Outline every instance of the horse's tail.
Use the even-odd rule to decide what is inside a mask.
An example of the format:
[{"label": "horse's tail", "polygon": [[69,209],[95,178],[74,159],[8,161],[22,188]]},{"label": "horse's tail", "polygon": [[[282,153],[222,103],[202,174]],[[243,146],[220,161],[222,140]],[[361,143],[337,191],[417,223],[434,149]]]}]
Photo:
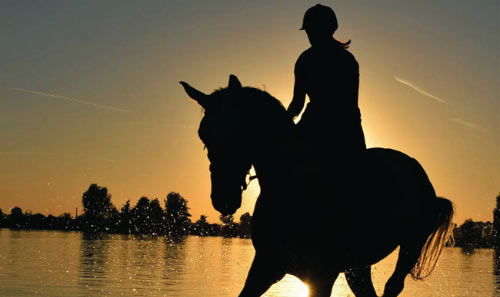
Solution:
[{"label": "horse's tail", "polygon": [[433,232],[430,234],[421,251],[420,257],[410,273],[414,280],[422,280],[428,277],[436,266],[439,257],[446,243],[450,242],[453,245],[452,221],[454,210],[453,203],[447,199],[438,197],[433,202],[434,205],[432,213],[434,214],[432,218],[434,222]]}]

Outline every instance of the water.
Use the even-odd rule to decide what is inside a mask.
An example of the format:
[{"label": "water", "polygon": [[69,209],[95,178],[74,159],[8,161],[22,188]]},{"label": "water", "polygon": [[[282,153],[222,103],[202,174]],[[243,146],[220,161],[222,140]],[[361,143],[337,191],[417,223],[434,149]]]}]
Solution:
[{"label": "water", "polygon": [[[19,231],[0,229],[0,296],[170,296],[174,297],[205,296],[237,296],[242,287],[254,253],[250,240],[214,237],[204,238],[190,237],[175,243],[170,243],[163,238],[141,237],[121,235],[88,236],[78,232],[40,231]],[[407,278],[405,290],[400,296],[481,296],[500,296],[500,261],[496,260],[500,253],[493,250],[477,250],[473,253],[464,253],[458,248],[446,248],[438,265],[429,280],[417,282]],[[264,296],[307,296],[307,287],[297,279],[287,275],[283,280],[272,287]],[[374,283],[380,296],[385,282],[392,272],[397,254],[393,254],[373,268]],[[332,296],[353,296],[341,274],[335,284]]]}]

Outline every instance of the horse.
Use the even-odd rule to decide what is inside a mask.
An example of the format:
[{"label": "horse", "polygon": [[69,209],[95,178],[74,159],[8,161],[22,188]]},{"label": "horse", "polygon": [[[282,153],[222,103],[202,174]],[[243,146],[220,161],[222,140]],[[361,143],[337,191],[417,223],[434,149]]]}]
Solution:
[{"label": "horse", "polygon": [[433,270],[444,246],[449,239],[454,209],[451,201],[437,196],[425,171],[416,160],[396,150],[380,148],[368,148],[357,166],[342,161],[329,170],[314,170],[315,154],[304,152],[301,138],[297,136],[296,127],[281,103],[267,92],[251,87],[243,87],[236,76],[230,75],[228,86],[207,95],[182,81],[185,92],[205,110],[197,133],[207,149],[210,164],[211,194],[212,205],[223,215],[234,214],[241,205],[242,193],[246,188],[249,171],[253,165],[261,190],[253,212],[251,238],[256,253],[239,297],[260,296],[287,274],[293,274],[309,286],[309,296],[320,297],[330,296],[333,285],[340,272],[344,272],[349,286],[357,297],[377,297],[371,278],[371,266],[387,256],[399,247],[396,269],[385,284],[383,297],[398,296],[403,289],[405,279],[409,273],[414,279],[425,279]]}]

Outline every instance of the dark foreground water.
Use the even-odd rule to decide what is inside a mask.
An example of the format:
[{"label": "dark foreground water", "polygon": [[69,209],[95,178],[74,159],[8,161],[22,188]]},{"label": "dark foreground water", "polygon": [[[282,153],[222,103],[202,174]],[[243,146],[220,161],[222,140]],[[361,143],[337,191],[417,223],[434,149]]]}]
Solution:
[{"label": "dark foreground water", "polygon": [[[250,240],[237,239],[189,237],[176,243],[170,243],[163,238],[143,238],[121,235],[104,235],[93,237],[77,232],[43,231],[16,231],[0,228],[0,296],[170,296],[174,297],[207,296],[237,296],[243,284],[254,253]],[[476,250],[472,253],[465,253],[459,248],[447,248],[444,252],[434,272],[428,280],[416,282],[408,278],[402,296],[500,296],[500,263],[498,259],[500,253],[493,250]],[[307,287],[297,279],[287,275],[283,280],[272,287],[264,296],[307,296]],[[373,276],[376,289],[381,294],[385,282],[392,272],[397,257],[394,253],[374,267]],[[332,296],[353,296],[346,283],[343,274],[336,281]]]}]

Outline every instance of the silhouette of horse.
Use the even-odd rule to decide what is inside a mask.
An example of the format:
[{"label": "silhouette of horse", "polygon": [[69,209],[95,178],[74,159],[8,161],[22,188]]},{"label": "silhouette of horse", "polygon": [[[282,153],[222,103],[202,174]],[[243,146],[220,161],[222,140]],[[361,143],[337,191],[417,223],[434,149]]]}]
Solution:
[{"label": "silhouette of horse", "polygon": [[341,165],[328,171],[307,170],[314,158],[313,154],[304,154],[293,123],[281,103],[266,92],[250,87],[243,87],[235,76],[231,74],[228,87],[206,95],[181,81],[186,93],[204,108],[205,112],[199,128],[199,136],[207,147],[211,174],[211,197],[214,208],[224,215],[232,214],[241,206],[242,192],[246,187],[246,177],[253,164],[262,191],[256,202],[252,223],[252,241],[256,252],[244,288],[239,296],[260,296],[273,284],[289,273],[296,276],[309,285],[310,296],[330,296],[332,287],[339,273],[344,272],[349,286],[356,296],[377,296],[371,280],[371,265],[383,259],[399,246],[399,255],[395,271],[386,283],[383,297],[396,296],[402,291],[407,273],[415,279],[423,279],[431,273],[449,235],[453,211],[452,203],[446,199],[437,197],[425,171],[415,159],[395,150],[376,148],[367,149],[360,164],[349,166]]}]

